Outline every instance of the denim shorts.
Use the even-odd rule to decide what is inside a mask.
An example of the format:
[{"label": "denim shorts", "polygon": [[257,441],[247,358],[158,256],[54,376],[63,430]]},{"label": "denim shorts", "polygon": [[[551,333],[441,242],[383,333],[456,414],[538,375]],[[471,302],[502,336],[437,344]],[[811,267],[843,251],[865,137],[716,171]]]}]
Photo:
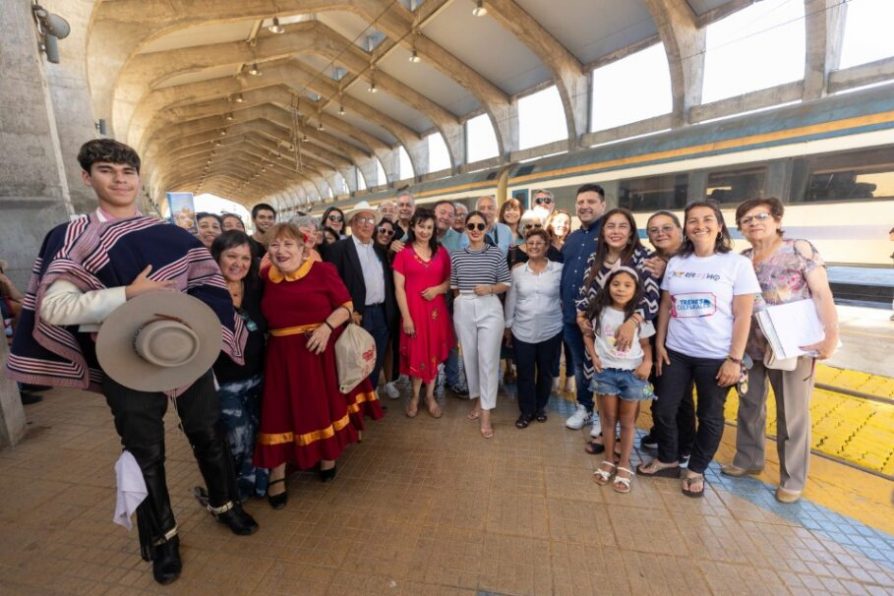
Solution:
[{"label": "denim shorts", "polygon": [[631,370],[611,369],[607,368],[600,372],[596,372],[593,377],[590,389],[600,395],[615,395],[624,400],[633,401],[651,400],[655,398],[651,383],[637,378]]}]

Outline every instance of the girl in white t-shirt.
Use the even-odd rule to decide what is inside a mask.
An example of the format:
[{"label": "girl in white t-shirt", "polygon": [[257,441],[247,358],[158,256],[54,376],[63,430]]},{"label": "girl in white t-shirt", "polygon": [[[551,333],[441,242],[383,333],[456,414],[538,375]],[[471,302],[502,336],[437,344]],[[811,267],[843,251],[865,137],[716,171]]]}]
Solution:
[{"label": "girl in white t-shirt", "polygon": [[600,485],[608,484],[614,475],[613,488],[617,493],[630,493],[633,474],[630,464],[639,402],[654,398],[648,379],[652,364],[652,354],[648,338],[655,334],[652,323],[648,321],[642,323],[635,334],[631,346],[624,350],[618,349],[615,343],[615,333],[622,324],[633,316],[643,291],[638,273],[629,267],[620,267],[609,274],[604,284],[590,304],[587,313],[591,331],[584,334],[584,344],[595,370],[590,389],[597,393],[602,402],[602,431],[605,446],[615,446],[615,424],[620,420],[620,442],[621,454],[617,466],[613,461],[603,460],[594,474],[594,481]]}]

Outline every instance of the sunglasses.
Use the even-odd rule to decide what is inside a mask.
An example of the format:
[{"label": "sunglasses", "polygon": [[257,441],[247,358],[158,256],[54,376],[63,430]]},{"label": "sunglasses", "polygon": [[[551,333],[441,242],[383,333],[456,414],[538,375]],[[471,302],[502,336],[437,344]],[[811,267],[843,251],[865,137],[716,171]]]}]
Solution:
[{"label": "sunglasses", "polygon": [[525,225],[525,227],[529,229],[531,228],[535,228],[539,229],[542,228],[542,224],[540,223],[530,223]]},{"label": "sunglasses", "polygon": [[468,223],[466,226],[467,230],[472,231],[484,231],[486,228],[486,224],[480,223]]},{"label": "sunglasses", "polygon": [[330,214],[327,216],[327,220],[338,222],[342,222],[343,221],[343,217],[337,214]]},{"label": "sunglasses", "polygon": [[380,234],[385,234],[389,236],[391,236],[395,234],[394,230],[392,230],[386,227],[379,227],[376,231]]},{"label": "sunglasses", "polygon": [[749,225],[752,221],[759,222],[763,222],[770,218],[771,214],[767,212],[763,212],[750,216],[744,217],[739,220],[740,225]]},{"label": "sunglasses", "polygon": [[549,197],[537,197],[534,201],[536,205],[547,204],[551,204],[553,203],[553,199]]}]

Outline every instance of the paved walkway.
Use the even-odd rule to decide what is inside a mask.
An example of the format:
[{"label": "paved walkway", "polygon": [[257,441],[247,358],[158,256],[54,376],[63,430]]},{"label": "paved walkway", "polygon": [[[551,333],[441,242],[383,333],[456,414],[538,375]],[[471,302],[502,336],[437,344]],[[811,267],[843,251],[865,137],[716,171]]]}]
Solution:
[{"label": "paved walkway", "polygon": [[[849,593],[891,594],[894,590],[894,541],[891,524],[890,483],[828,461],[817,461],[804,502],[781,507],[772,499],[773,462],[760,479],[730,480],[710,470],[706,497],[698,500],[681,496],[677,480],[635,480],[632,495],[619,495],[590,481],[597,459],[582,452],[585,433],[566,430],[561,423],[571,404],[554,398],[549,422],[515,430],[515,403],[503,396],[495,418],[496,438],[486,442],[465,418],[466,403],[448,397],[444,419],[433,420],[424,413],[412,421],[403,416],[400,403],[391,400],[386,418],[372,425],[362,444],[351,447],[339,463],[338,479],[323,485],[310,473],[298,473],[289,480],[290,505],[276,512],[260,499],[246,504],[262,526],[256,536],[236,538],[198,507],[189,492],[201,480],[188,447],[169,413],[168,479],[183,541],[184,574],[174,585],[164,588],[153,583],[149,564],[140,561],[136,536],[111,522],[114,505],[113,465],[120,448],[102,397],[57,389],[26,410],[32,427],[21,446],[0,452],[0,584],[1,594],[133,594],[141,591],[174,594],[556,594],[788,594]],[[835,512],[849,504],[862,512],[864,524]],[[720,459],[728,457],[734,429],[728,429]]]}]

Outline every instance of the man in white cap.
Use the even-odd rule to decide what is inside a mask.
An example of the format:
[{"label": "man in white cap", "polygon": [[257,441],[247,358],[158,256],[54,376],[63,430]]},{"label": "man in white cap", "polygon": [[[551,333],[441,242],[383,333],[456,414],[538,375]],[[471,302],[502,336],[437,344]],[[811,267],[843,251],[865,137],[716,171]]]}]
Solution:
[{"label": "man in white cap", "polygon": [[[240,364],[247,334],[241,318],[236,316],[220,270],[205,247],[187,231],[161,220],[138,213],[136,201],[140,188],[140,158],[131,147],[110,139],[96,139],[83,144],[78,156],[84,181],[98,197],[98,210],[55,227],[46,236],[31,280],[7,365],[9,376],[22,382],[101,391],[110,407],[123,447],[133,455],[145,480],[148,495],[137,509],[141,555],[152,562],[154,579],[163,585],[178,579],[182,568],[176,524],[167,488],[165,472],[164,417],[170,397],[175,397],[180,424],[189,440],[207,486],[208,508],[216,519],[241,536],[253,533],[258,526],[240,506],[233,468],[225,437],[218,424],[219,406],[210,367],[191,376],[186,386],[166,392],[141,390],[117,381],[133,377],[133,370],[105,371],[99,362],[96,333],[103,322],[127,303],[152,291],[185,291],[211,309],[222,334],[212,352],[223,351]],[[157,319],[179,320],[190,315],[178,311],[177,315],[152,315]],[[120,351],[135,349],[122,339]]]},{"label": "man in white cap", "polygon": [[395,298],[392,268],[386,252],[372,240],[377,219],[375,209],[363,200],[346,213],[346,219],[351,229],[352,235],[329,246],[325,253],[325,259],[335,265],[351,296],[354,310],[354,322],[359,324],[371,334],[375,340],[377,353],[376,362],[370,377],[373,387],[376,387],[391,332],[397,320],[397,307]]}]

